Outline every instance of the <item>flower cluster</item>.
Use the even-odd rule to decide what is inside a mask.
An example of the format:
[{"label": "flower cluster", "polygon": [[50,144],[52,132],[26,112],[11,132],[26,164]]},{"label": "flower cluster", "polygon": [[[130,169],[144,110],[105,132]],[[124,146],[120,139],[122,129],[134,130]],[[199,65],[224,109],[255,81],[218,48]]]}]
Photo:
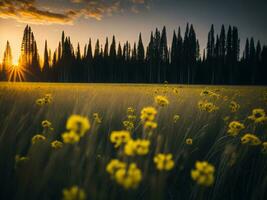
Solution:
[{"label": "flower cluster", "polygon": [[198,103],[198,106],[201,111],[206,111],[210,113],[215,111],[219,109],[219,107],[215,106],[212,102],[208,102],[207,100],[203,101],[199,101]]},{"label": "flower cluster", "polygon": [[267,121],[267,117],[265,112],[264,109],[259,108],[257,109],[253,109],[252,114],[253,115],[251,115],[247,118],[253,121],[255,122],[253,123],[261,123]]},{"label": "flower cluster", "polygon": [[40,106],[47,104],[50,104],[52,102],[53,98],[52,99],[52,94],[47,94],[42,98],[40,98],[36,100],[36,104]]},{"label": "flower cluster", "polygon": [[168,101],[167,97],[158,95],[158,96],[155,97],[155,103],[160,106],[163,107],[167,106],[168,104],[169,106],[169,99]]},{"label": "flower cluster", "polygon": [[162,170],[168,171],[172,169],[173,169],[173,168],[175,164],[173,160],[173,155],[171,154],[160,154],[162,153],[158,154],[154,157],[154,163],[156,164],[156,168],[159,170],[164,171]]},{"label": "flower cluster", "polygon": [[71,187],[63,190],[63,200],[84,200],[86,199],[86,195],[85,191],[77,186],[73,186]]},{"label": "flower cluster", "polygon": [[131,163],[128,165],[118,160],[113,160],[107,165],[106,169],[107,171],[111,176],[118,184],[122,186],[126,189],[134,189],[138,187],[142,179],[142,174],[141,170],[137,167],[135,163]]},{"label": "flower cluster", "polygon": [[130,139],[131,141],[131,137],[130,132],[126,131],[122,131],[124,130],[120,131],[113,131],[111,134],[110,139],[111,143],[114,143],[114,147],[117,148],[121,146],[121,145],[127,143]]},{"label": "flower cluster", "polygon": [[129,156],[140,155],[144,155],[148,154],[149,150],[150,142],[149,140],[143,140],[137,139],[139,140],[129,140],[125,146],[124,149],[124,153]]},{"label": "flower cluster", "polygon": [[207,187],[212,185],[214,181],[214,175],[215,169],[213,165],[209,164],[209,163],[204,161],[204,162],[197,161],[195,164],[195,169],[191,170],[191,176],[194,181],[196,181],[196,183],[203,186],[207,186]]},{"label": "flower cluster", "polygon": [[146,107],[142,109],[141,114],[141,120],[144,122],[149,121],[153,121],[155,118],[157,114],[157,110],[153,107]]},{"label": "flower cluster", "polygon": [[237,136],[240,132],[241,130],[245,129],[245,128],[244,124],[241,123],[237,121],[231,121],[233,122],[229,122],[231,123],[229,124],[227,133],[231,136]]},{"label": "flower cluster", "polygon": [[77,115],[71,115],[67,121],[66,126],[67,132],[66,132],[62,134],[62,138],[64,143],[68,143],[73,144],[79,142],[81,137],[83,137],[85,134],[90,128],[90,123],[88,119],[88,118]]},{"label": "flower cluster", "polygon": [[42,141],[46,140],[46,137],[40,134],[38,134],[32,137],[32,144],[36,144],[38,141]]},{"label": "flower cluster", "polygon": [[248,133],[246,134],[241,138],[241,142],[242,144],[246,144],[254,146],[260,145],[261,143],[261,141],[256,135]]},{"label": "flower cluster", "polygon": [[127,130],[131,132],[134,129],[136,117],[134,108],[130,107],[128,108],[127,109],[127,120],[123,121],[123,125],[125,128]]},{"label": "flower cluster", "polygon": [[235,101],[231,101],[229,106],[231,111],[232,113],[233,111],[233,113],[238,111],[240,109],[240,105],[236,102]]}]

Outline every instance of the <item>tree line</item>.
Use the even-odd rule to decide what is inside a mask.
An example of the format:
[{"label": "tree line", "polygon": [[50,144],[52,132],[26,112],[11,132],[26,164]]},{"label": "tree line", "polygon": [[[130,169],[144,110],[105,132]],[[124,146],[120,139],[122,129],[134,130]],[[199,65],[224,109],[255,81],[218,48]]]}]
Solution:
[{"label": "tree line", "polygon": [[[214,25],[212,25],[207,38],[207,45],[203,52],[202,56],[200,56],[200,46],[193,25],[187,24],[185,32],[182,37],[180,26],[173,34],[171,45],[168,47],[167,35],[165,26],[161,31],[157,29],[151,32],[150,41],[145,49],[140,32],[138,42],[132,45],[128,41],[124,44],[118,43],[114,35],[111,42],[107,38],[104,46],[101,45],[98,38],[94,47],[90,38],[83,50],[78,42],[77,48],[74,48],[70,38],[63,32],[57,48],[53,53],[48,48],[47,41],[45,41],[45,46],[42,65],[41,64],[36,42],[31,27],[27,25],[24,31],[19,62],[19,65],[25,74],[25,81],[62,82],[86,82],[131,83],[161,83],[167,81],[170,83],[193,84],[267,84],[267,80],[265,77],[267,70],[267,46],[261,46],[260,41],[255,42],[253,37],[246,40],[245,48],[242,57],[240,51],[240,41],[238,28],[234,26],[229,26],[227,32],[223,24],[220,33],[215,35]],[[12,57],[10,44],[7,42],[0,73],[1,80],[8,80],[8,70],[12,65]]]}]

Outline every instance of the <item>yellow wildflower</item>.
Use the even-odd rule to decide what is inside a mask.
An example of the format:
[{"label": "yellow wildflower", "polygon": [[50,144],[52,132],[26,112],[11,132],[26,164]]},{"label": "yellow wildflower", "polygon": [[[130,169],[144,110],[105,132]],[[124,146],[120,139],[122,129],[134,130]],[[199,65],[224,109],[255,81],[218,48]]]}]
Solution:
[{"label": "yellow wildflower", "polygon": [[262,147],[262,151],[261,149],[262,153],[267,154],[267,142],[263,142]]},{"label": "yellow wildflower", "polygon": [[255,124],[256,123],[261,123],[267,121],[267,117],[265,112],[264,109],[259,108],[257,109],[253,109],[252,114],[252,115],[248,117],[248,119],[253,120]]},{"label": "yellow wildflower", "polygon": [[234,136],[235,136],[239,134],[241,130],[245,129],[245,128],[244,124],[241,123],[237,121],[233,121],[229,124],[228,128],[229,128],[227,132],[229,135]]},{"label": "yellow wildflower", "polygon": [[134,123],[130,121],[123,121],[123,124],[126,130],[131,131],[134,129]]},{"label": "yellow wildflower", "polygon": [[130,133],[127,131],[114,131],[111,133],[110,140],[111,142],[115,144],[115,148],[116,148],[120,147],[123,143],[127,143],[131,138]]},{"label": "yellow wildflower", "polygon": [[42,122],[42,127],[44,128],[48,128],[52,129],[52,123],[50,121],[46,120],[45,120],[43,121]]},{"label": "yellow wildflower", "polygon": [[142,109],[141,114],[141,120],[144,121],[152,121],[154,120],[157,113],[157,110],[153,107],[146,107]]},{"label": "yellow wildflower", "polygon": [[43,98],[38,99],[36,100],[36,104],[39,106],[41,106],[45,104],[45,99]]},{"label": "yellow wildflower", "polygon": [[207,89],[203,90],[200,94],[200,96],[206,96],[218,98],[220,97],[220,95],[210,90]]},{"label": "yellow wildflower", "polygon": [[116,171],[122,168],[126,168],[126,163],[122,162],[117,159],[112,159],[108,164],[106,167],[106,171],[113,177],[115,175]]},{"label": "yellow wildflower", "polygon": [[63,190],[63,200],[85,200],[86,198],[86,194],[84,190],[79,188],[78,186],[73,186],[71,187]]},{"label": "yellow wildflower", "polygon": [[55,140],[56,141],[51,142],[51,145],[53,149],[59,149],[63,147],[63,143],[59,141]]},{"label": "yellow wildflower", "polygon": [[63,142],[66,143],[72,144],[76,143],[80,141],[80,137],[76,132],[72,131],[64,133],[62,135]]},{"label": "yellow wildflower", "polygon": [[128,107],[127,110],[127,115],[133,115],[135,111],[136,110],[132,107]]},{"label": "yellow wildflower", "polygon": [[157,154],[154,158],[154,163],[156,164],[156,168],[159,170],[164,170],[169,171],[169,170],[173,169],[173,168],[175,164],[173,160],[173,155],[171,154]]},{"label": "yellow wildflower", "polygon": [[46,140],[46,137],[42,135],[38,134],[32,137],[32,144],[34,144],[39,141],[43,141]]},{"label": "yellow wildflower", "polygon": [[145,130],[150,131],[151,131],[157,128],[157,123],[155,122],[150,121],[146,121],[144,125]]},{"label": "yellow wildflower", "polygon": [[127,117],[129,121],[133,121],[132,122],[136,120],[136,115],[128,115]]},{"label": "yellow wildflower", "polygon": [[140,155],[144,155],[148,154],[150,145],[150,141],[148,140],[143,140],[137,139],[139,140],[129,140],[125,146],[124,149],[124,153],[129,156]]},{"label": "yellow wildflower", "polygon": [[246,144],[254,146],[260,145],[261,144],[261,140],[255,135],[249,133],[245,134],[241,139],[241,143],[243,144]]},{"label": "yellow wildflower", "polygon": [[214,181],[214,175],[215,169],[213,165],[209,164],[209,163],[204,161],[204,162],[197,161],[195,164],[195,169],[191,170],[191,176],[193,180],[197,182],[197,184],[204,186],[208,186],[207,187],[212,185]]},{"label": "yellow wildflower", "polygon": [[198,106],[201,111],[206,111],[210,113],[215,111],[219,109],[219,108],[212,103],[205,100],[206,101],[200,101],[198,102]]},{"label": "yellow wildflower", "polygon": [[52,94],[45,94],[44,99],[45,103],[48,104],[52,102]]},{"label": "yellow wildflower", "polygon": [[162,107],[167,106],[169,103],[168,99],[166,98],[168,97],[158,95],[158,96],[155,97],[155,103],[158,105]]},{"label": "yellow wildflower", "polygon": [[81,115],[72,115],[72,117],[71,115],[67,121],[66,128],[66,129],[70,131],[76,132],[80,136],[82,137],[90,128],[90,123],[88,119],[88,118],[80,116]]},{"label": "yellow wildflower", "polygon": [[100,124],[101,122],[102,124],[102,121],[98,113],[93,113],[93,117],[96,123]]},{"label": "yellow wildflower", "polygon": [[231,110],[231,112],[236,112],[240,109],[240,105],[236,102],[235,101],[231,101],[229,106]]},{"label": "yellow wildflower", "polygon": [[122,186],[126,189],[134,189],[138,187],[142,179],[142,174],[141,170],[137,167],[135,163],[131,163],[127,168],[121,168],[117,170],[114,177],[118,184],[119,184]]},{"label": "yellow wildflower", "polygon": [[178,115],[174,115],[173,120],[174,123],[178,123],[177,122],[180,118],[180,116]]},{"label": "yellow wildflower", "polygon": [[187,138],[186,141],[187,146],[188,145],[192,145],[193,143],[193,139],[191,138]]}]

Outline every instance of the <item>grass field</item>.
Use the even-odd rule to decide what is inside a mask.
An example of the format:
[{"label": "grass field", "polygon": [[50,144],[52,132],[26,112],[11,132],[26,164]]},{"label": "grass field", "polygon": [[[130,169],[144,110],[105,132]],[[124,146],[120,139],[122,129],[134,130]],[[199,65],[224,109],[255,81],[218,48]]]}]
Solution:
[{"label": "grass field", "polygon": [[[267,112],[267,87],[196,86],[168,85],[64,84],[8,83],[0,83],[0,199],[6,200],[13,199],[76,199],[70,197],[74,194],[77,199],[103,200],[110,199],[188,199],[204,200],[211,199],[226,200],[249,199],[262,200],[267,199],[267,142],[267,118],[263,112]],[[115,148],[110,138],[112,131],[127,130],[133,140],[140,139],[150,141],[148,151],[133,156],[125,154],[126,142]],[[63,141],[62,134],[67,131],[66,124],[68,119],[74,114],[88,118],[91,127],[80,140],[72,144]],[[152,106],[158,111],[154,119],[149,120],[158,126],[149,129],[145,128],[145,121],[140,119],[141,109]],[[108,173],[106,169],[112,159],[119,159],[125,166],[126,174],[119,177],[117,169],[112,173]],[[160,153],[171,154],[172,158],[163,162],[162,166],[167,165],[170,160],[169,167],[158,167],[158,162],[153,158]],[[43,105],[37,105],[35,101],[47,95],[51,99]],[[130,168],[129,163],[135,163],[137,168],[131,177],[127,172]],[[241,123],[243,127],[229,128],[229,124],[235,120]],[[63,146],[55,149],[50,144],[56,140],[62,142]],[[191,173],[195,168],[199,168],[203,180]],[[168,102],[155,103],[155,97],[166,99]],[[207,161],[204,166],[195,167],[197,161]],[[47,120],[53,124],[42,128],[43,120]],[[65,191],[73,186],[78,186],[78,192],[74,189],[69,192]],[[32,142],[32,138],[38,134],[46,138],[38,138]],[[124,121],[130,121],[133,127],[125,126]],[[202,169],[207,163],[210,168],[206,171]]]}]

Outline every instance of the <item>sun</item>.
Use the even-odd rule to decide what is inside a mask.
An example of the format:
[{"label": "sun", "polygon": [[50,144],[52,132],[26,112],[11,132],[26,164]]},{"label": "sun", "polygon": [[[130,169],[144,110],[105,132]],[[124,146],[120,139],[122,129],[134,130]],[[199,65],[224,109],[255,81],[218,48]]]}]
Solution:
[{"label": "sun", "polygon": [[25,80],[25,71],[22,66],[21,66],[17,64],[15,65],[14,63],[13,65],[9,67],[8,72],[8,81],[12,81],[15,82],[19,81],[20,82]]}]

